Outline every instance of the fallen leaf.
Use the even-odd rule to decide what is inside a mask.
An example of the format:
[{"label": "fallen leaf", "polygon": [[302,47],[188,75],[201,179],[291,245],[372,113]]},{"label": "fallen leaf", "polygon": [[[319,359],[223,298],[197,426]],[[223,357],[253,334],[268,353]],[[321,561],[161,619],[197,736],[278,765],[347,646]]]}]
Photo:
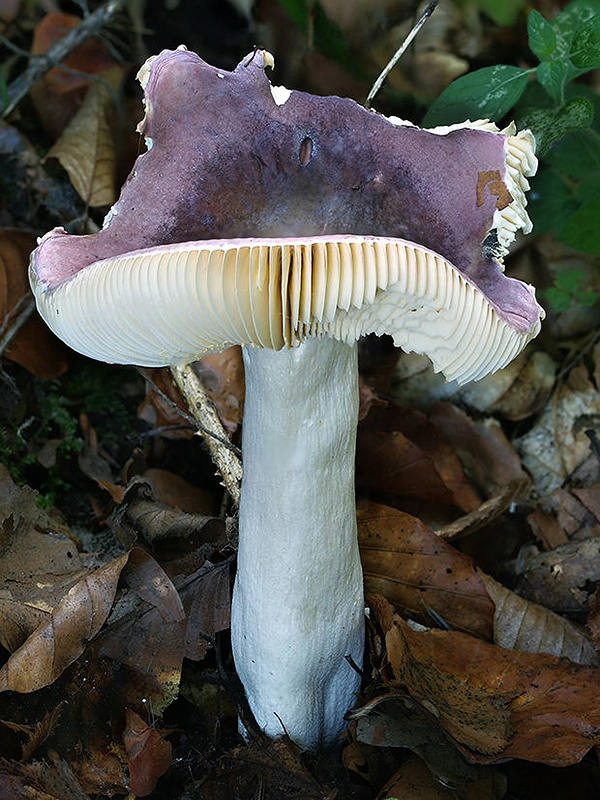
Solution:
[{"label": "fallen leaf", "polygon": [[39,761],[23,764],[0,757],[0,797],[4,800],[16,800],[22,798],[29,800],[89,800],[66,761],[56,757],[50,763]]},{"label": "fallen leaf", "polygon": [[[0,340],[12,329],[28,306],[33,307],[34,302],[29,285],[28,275],[29,255],[36,245],[36,237],[27,232],[9,228],[0,229]],[[40,378],[45,380],[58,377],[67,370],[66,348],[50,331],[34,309],[30,317],[22,324],[6,347],[3,354]]]},{"label": "fallen leaf", "polygon": [[199,486],[193,485],[180,476],[167,470],[156,468],[149,468],[143,472],[142,477],[151,484],[155,499],[160,503],[177,510],[192,514],[202,514],[206,516],[216,516],[219,511],[214,494]]},{"label": "fallen leaf", "polygon": [[357,447],[357,484],[362,487],[402,497],[448,506],[457,506],[465,511],[471,511],[480,505],[481,499],[466,477],[457,456],[441,431],[420,412],[390,404],[384,407],[374,408],[358,426]]},{"label": "fallen leaf", "polygon": [[359,544],[367,593],[381,593],[406,615],[430,625],[433,619],[441,620],[451,628],[457,628],[491,640],[494,607],[483,582],[474,567],[471,559],[443,541],[415,517],[386,506],[363,502],[357,508]]},{"label": "fallen leaf", "polygon": [[175,385],[168,368],[142,368],[138,371],[146,380],[146,396],[137,408],[138,417],[146,422],[155,429],[159,429],[162,435],[168,438],[192,438],[196,432],[196,425],[190,421],[186,402]]},{"label": "fallen leaf", "polygon": [[544,408],[538,420],[532,429],[515,441],[515,445],[523,460],[524,464],[533,477],[537,491],[543,496],[561,486],[564,482],[587,457],[590,451],[590,442],[583,429],[577,429],[576,422],[578,418],[600,413],[600,395],[590,380],[585,365],[580,365],[573,368],[565,382],[558,388]]},{"label": "fallen leaf", "polygon": [[457,785],[451,782],[436,780],[422,760],[416,757],[411,757],[396,771],[390,780],[377,796],[377,800],[393,800],[397,797],[403,800],[452,800],[458,796],[463,800],[500,800],[505,796],[506,788],[506,779],[498,772],[485,772],[471,782]]},{"label": "fallen leaf", "polygon": [[[95,75],[115,66],[115,61],[103,43],[97,37],[90,37],[68,54],[61,63],[68,69],[64,71],[59,65],[49,70],[34,86],[31,91],[33,102],[46,130],[55,138],[59,135],[82,104],[87,89]],[[81,23],[81,19],[75,15],[50,12],[39,22],[34,31],[32,45],[32,55],[39,55],[44,53],[61,39],[72,29]]]},{"label": "fallen leaf", "polygon": [[581,664],[593,665],[600,663],[600,659],[584,630],[567,619],[562,617],[543,606],[533,602],[506,588],[485,574],[480,573],[483,582],[495,605],[494,622],[494,643],[504,648],[532,653],[544,653],[568,658],[572,661]]},{"label": "fallen leaf", "polygon": [[210,354],[193,363],[193,367],[214,405],[224,427],[230,433],[234,432],[242,421],[245,392],[245,375],[241,351],[241,347],[235,346],[226,349],[219,353]]},{"label": "fallen leaf", "polygon": [[98,632],[107,618],[112,606],[120,573],[127,561],[129,555],[125,554],[115,559],[105,566],[91,572],[74,584],[50,615],[11,656],[0,670],[0,691],[32,692],[54,681],[66,667],[81,655],[87,644]]},{"label": "fallen leaf", "polygon": [[524,597],[560,613],[575,615],[589,610],[590,597],[593,591],[595,582],[600,580],[600,536],[567,543],[545,552],[530,552],[528,556],[521,555],[519,562],[515,588]]},{"label": "fallen leaf", "polygon": [[577,763],[591,748],[600,744],[600,708],[596,701],[599,670],[544,654],[531,654],[507,650],[459,632],[415,631],[398,615],[393,615],[387,626],[383,623],[388,657],[395,680],[392,685],[401,685],[437,719],[467,757],[476,762],[486,763],[506,758],[519,758],[559,766]]},{"label": "fallen leaf", "polygon": [[516,451],[507,439],[501,427],[492,419],[481,422],[475,422],[464,412],[449,402],[438,402],[430,410],[430,419],[443,433],[454,449],[468,473],[487,496],[492,496],[502,491],[510,484],[527,486],[529,482],[527,474],[523,469]]},{"label": "fallen leaf", "polygon": [[46,158],[57,158],[69,175],[71,182],[82,199],[91,207],[111,205],[116,199],[116,154],[112,121],[114,117],[114,96],[121,81],[123,71],[121,67],[114,66],[98,75],[96,80],[91,83],[81,106],[47,154]]},{"label": "fallen leaf", "polygon": [[141,717],[130,709],[126,709],[126,727],[122,734],[123,742],[128,758],[130,778],[130,790],[137,796],[145,797],[153,791],[159,778],[166,772],[170,765],[172,756],[172,749],[171,744],[163,739],[159,731],[147,725]]}]

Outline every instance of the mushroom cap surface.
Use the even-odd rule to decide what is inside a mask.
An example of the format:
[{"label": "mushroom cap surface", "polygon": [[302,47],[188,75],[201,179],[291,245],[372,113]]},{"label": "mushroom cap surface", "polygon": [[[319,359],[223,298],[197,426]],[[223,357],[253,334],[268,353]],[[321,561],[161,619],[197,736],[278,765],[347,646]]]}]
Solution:
[{"label": "mushroom cap surface", "polygon": [[542,313],[529,286],[503,276],[501,258],[518,228],[531,229],[525,209],[526,176],[536,171],[533,138],[529,132],[499,131],[492,123],[480,122],[425,131],[364,109],[351,100],[272,88],[263,70],[270,56],[258,50],[230,72],[213,68],[192,52],[180,48],[149,59],[138,74],[145,89],[146,114],[138,129],[145,134],[149,150],[139,157],[101,231],[90,236],[68,236],[59,228],[44,236],[32,257],[31,280],[39,310],[52,329],[75,349],[102,360],[147,365],[182,363],[237,342],[275,348],[296,345],[307,336],[330,335],[350,343],[365,332],[390,333],[401,348],[427,353],[447,377],[465,381],[502,367],[538,332]]}]

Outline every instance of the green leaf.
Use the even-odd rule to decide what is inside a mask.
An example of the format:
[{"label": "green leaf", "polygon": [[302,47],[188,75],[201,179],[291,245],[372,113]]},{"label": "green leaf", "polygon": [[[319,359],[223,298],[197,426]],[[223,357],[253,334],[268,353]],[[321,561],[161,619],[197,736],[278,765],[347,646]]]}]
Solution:
[{"label": "green leaf", "polygon": [[592,289],[587,289],[582,291],[577,291],[573,293],[574,298],[579,305],[585,307],[591,307],[595,305],[598,299],[598,293]]},{"label": "green leaf", "polygon": [[600,218],[600,191],[594,195],[569,217],[561,228],[556,233],[557,238],[566,245],[590,254],[600,254],[600,226],[597,222]]},{"label": "green leaf", "polygon": [[561,138],[572,131],[587,128],[591,125],[594,114],[594,108],[588,99],[580,97],[575,97],[558,109],[527,109],[518,117],[519,127],[531,129],[536,139],[538,157],[544,157],[548,151],[552,143]]},{"label": "green leaf", "polygon": [[430,107],[423,121],[425,127],[454,123],[469,119],[474,120],[484,118],[500,120],[518,101],[528,82],[528,71],[514,66],[504,65],[497,65],[490,67],[486,67],[460,77],[447,87]]},{"label": "green leaf", "polygon": [[586,70],[600,67],[600,16],[594,16],[582,25],[575,34],[572,42],[570,54],[571,60],[575,66]]},{"label": "green leaf", "polygon": [[306,31],[308,24],[308,10],[306,0],[279,0],[279,3],[285,10],[294,22],[304,31]]},{"label": "green leaf", "polygon": [[544,293],[544,294],[550,305],[556,312],[563,312],[569,310],[572,300],[572,298],[570,293],[555,287],[549,287]]},{"label": "green leaf", "polygon": [[569,78],[570,69],[569,64],[563,61],[545,61],[540,64],[536,71],[536,77],[539,82],[556,103],[562,103],[564,98],[564,86]]},{"label": "green leaf", "polygon": [[498,2],[498,0],[480,0],[480,6],[483,12],[496,24],[500,26],[512,26],[516,21],[520,12],[524,5],[524,0],[503,0],[503,2]]},{"label": "green leaf", "polygon": [[529,15],[528,20],[528,36],[529,46],[533,53],[542,61],[549,60],[552,56],[556,47],[557,41],[555,32],[552,24],[545,19],[537,10],[532,10]]},{"label": "green leaf", "polygon": [[544,168],[531,181],[531,190],[529,194],[529,204],[528,208],[536,233],[541,233],[557,229],[563,225],[566,218],[572,214],[578,207],[573,188],[563,175],[553,169]]},{"label": "green leaf", "polygon": [[557,274],[555,280],[555,285],[560,289],[572,293],[576,290],[585,276],[582,270],[565,270]]},{"label": "green leaf", "polygon": [[600,140],[588,133],[578,131],[567,135],[564,139],[554,144],[546,159],[547,163],[565,175],[578,180],[586,179],[589,175],[600,172]]}]

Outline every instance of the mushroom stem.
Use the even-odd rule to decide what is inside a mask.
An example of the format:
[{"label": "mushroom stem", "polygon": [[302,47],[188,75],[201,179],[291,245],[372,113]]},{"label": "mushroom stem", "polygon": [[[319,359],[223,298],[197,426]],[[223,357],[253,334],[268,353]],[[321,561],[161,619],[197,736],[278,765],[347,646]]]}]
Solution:
[{"label": "mushroom stem", "polygon": [[357,348],[326,338],[310,338],[294,349],[277,351],[245,347],[246,395],[243,428],[244,472],[241,491],[238,566],[232,606],[232,640],[234,660],[258,725],[273,738],[287,733],[301,748],[314,750],[332,744],[345,728],[344,715],[355,702],[361,679],[345,657],[361,666],[364,646],[364,609],[362,572],[357,541],[354,484],[355,445],[358,408]]}]

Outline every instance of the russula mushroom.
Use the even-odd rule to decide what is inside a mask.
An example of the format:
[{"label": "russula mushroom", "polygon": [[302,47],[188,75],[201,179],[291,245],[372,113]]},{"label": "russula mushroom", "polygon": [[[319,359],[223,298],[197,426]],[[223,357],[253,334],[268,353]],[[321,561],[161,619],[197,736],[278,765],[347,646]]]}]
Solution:
[{"label": "russula mushroom", "polygon": [[232,616],[232,641],[236,666],[258,724],[272,737],[287,732],[303,749],[333,744],[344,728],[344,714],[355,700],[361,679],[351,664],[362,664],[364,621],[362,578],[356,535],[353,474],[358,399],[356,341],[363,333],[389,333],[401,349],[427,353],[438,371],[463,383],[505,366],[539,330],[542,313],[531,287],[503,275],[500,259],[518,228],[530,230],[524,195],[536,166],[532,134],[479,121],[426,131],[367,110],[347,99],[314,96],[270,85],[263,68],[273,63],[269,54],[257,50],[231,72],[214,68],[182,47],[150,59],[138,73],[145,92],[146,115],[139,128],[148,142],[99,233],[88,236],[69,236],[60,228],[44,236],[32,257],[31,280],[39,311],[56,334],[79,352],[104,361],[152,366],[182,364],[235,343],[246,344],[247,396],[243,426],[244,473],[240,505],[240,541]]}]

